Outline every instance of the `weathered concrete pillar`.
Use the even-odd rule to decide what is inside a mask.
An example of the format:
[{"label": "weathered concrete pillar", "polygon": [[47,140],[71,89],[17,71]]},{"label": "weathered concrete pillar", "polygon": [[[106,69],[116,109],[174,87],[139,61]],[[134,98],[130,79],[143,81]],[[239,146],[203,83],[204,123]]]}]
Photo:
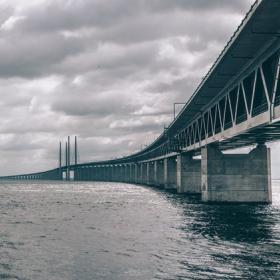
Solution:
[{"label": "weathered concrete pillar", "polygon": [[111,182],[114,182],[114,178],[115,180],[114,175],[114,165],[111,165],[110,169],[112,170],[110,171],[111,177]]},{"label": "weathered concrete pillar", "polygon": [[108,181],[108,179],[107,166],[103,165],[102,168],[102,181]]},{"label": "weathered concrete pillar", "polygon": [[[86,180],[90,180],[88,179],[90,175],[91,179],[92,177],[94,181],[99,181],[100,179],[100,175],[99,166],[93,166],[93,167],[89,169],[90,168],[86,168],[87,178]],[[89,170],[91,169],[92,171]],[[91,175],[88,174],[93,174]]]},{"label": "weathered concrete pillar", "polygon": [[[74,180],[77,181],[79,180],[79,169],[77,166],[74,170]],[[60,172],[58,176],[60,179]]]},{"label": "weathered concrete pillar", "polygon": [[155,174],[154,176],[155,170],[155,163],[153,162],[148,162],[147,165],[147,174],[148,174],[147,178],[148,176],[147,180],[147,184],[153,186],[155,183]]},{"label": "weathered concrete pillar", "polygon": [[100,175],[99,179],[100,181],[104,181],[104,167],[103,166],[99,166],[99,173]]},{"label": "weathered concrete pillar", "polygon": [[118,182],[119,182],[120,178],[120,167],[117,165],[115,165],[114,168],[114,174],[115,180],[113,181]]},{"label": "weathered concrete pillar", "polygon": [[107,177],[108,175],[107,181],[112,182],[112,167],[113,166],[109,165],[107,167]]},{"label": "weathered concrete pillar", "polygon": [[130,180],[130,165],[128,164],[127,163],[124,167],[125,172],[124,173],[124,182],[129,182]]},{"label": "weathered concrete pillar", "polygon": [[136,175],[135,174],[136,168],[136,164],[132,163],[131,166],[130,182],[131,183],[135,183],[135,179]]},{"label": "weathered concrete pillar", "polygon": [[132,162],[130,165],[130,181],[128,182],[133,183],[134,181],[135,175],[134,174],[135,170],[134,169],[134,165]]},{"label": "weathered concrete pillar", "polygon": [[100,177],[99,168],[99,166],[91,166],[90,168],[86,168],[85,170],[87,175],[87,179],[86,179],[87,181],[90,175],[90,179],[91,177],[93,181],[99,181]]},{"label": "weathered concrete pillar", "polygon": [[122,180],[120,181],[125,182],[126,182],[127,177],[127,173],[126,164],[123,164],[122,167]]},{"label": "weathered concrete pillar", "polygon": [[83,180],[86,181],[87,179],[87,173],[88,169],[87,166],[85,166],[83,172]]},{"label": "weathered concrete pillar", "polygon": [[118,168],[118,179],[119,177],[118,181],[120,182],[123,182],[124,178],[124,166],[123,165],[119,165]]},{"label": "weathered concrete pillar", "polygon": [[[79,173],[78,175],[79,169],[78,168],[74,168],[74,180],[76,181],[80,180],[78,179],[79,177]],[[60,174],[58,174],[58,178],[60,178]]]},{"label": "weathered concrete pillar", "polygon": [[133,183],[137,184],[138,180],[138,165],[136,162],[133,166],[135,167],[133,167],[134,171],[134,174],[133,181],[134,179]]},{"label": "weathered concrete pillar", "polygon": [[193,159],[191,153],[186,153],[188,154],[181,154],[177,156],[177,192],[180,193],[192,193],[194,194],[201,193],[201,160],[197,159]]},{"label": "weathered concrete pillar", "polygon": [[148,182],[148,171],[149,171],[148,167],[148,163],[147,162],[143,162],[145,163],[142,163],[142,184],[147,184]]},{"label": "weathered concrete pillar", "polygon": [[117,181],[117,169],[115,165],[112,165],[112,181],[115,182]]},{"label": "weathered concrete pillar", "polygon": [[110,167],[108,165],[104,165],[106,166],[103,166],[104,171],[103,174],[103,180],[107,182],[111,181],[110,180]]},{"label": "weathered concrete pillar", "polygon": [[136,183],[139,184],[141,183],[142,179],[141,175],[142,173],[142,167],[141,163],[137,163],[136,174]]},{"label": "weathered concrete pillar", "polygon": [[127,182],[127,166],[128,165],[124,164],[122,166],[122,182]]},{"label": "weathered concrete pillar", "polygon": [[218,148],[211,146],[206,147],[202,151],[202,200],[206,202],[246,202],[271,203],[272,199],[271,192],[271,166],[270,149],[263,145],[259,145],[248,154],[223,154]]},{"label": "weathered concrete pillar", "polygon": [[144,184],[145,182],[146,176],[146,172],[145,168],[144,163],[140,163],[140,169],[139,178],[139,182],[140,184]]},{"label": "weathered concrete pillar", "polygon": [[[78,173],[79,179],[77,180],[82,181],[83,179],[83,172],[82,174],[83,169],[84,168],[80,167],[79,167],[78,171],[79,169]],[[62,169],[62,179],[64,176],[64,172]]]},{"label": "weathered concrete pillar", "polygon": [[125,164],[124,168],[125,172],[124,173],[124,182],[129,182],[129,175],[130,177],[129,170],[129,165],[127,164]]},{"label": "weathered concrete pillar", "polygon": [[122,182],[123,178],[123,169],[122,165],[118,165],[117,168],[117,176],[118,180],[116,181],[121,182]]},{"label": "weathered concrete pillar", "polygon": [[128,182],[131,183],[132,179],[132,164],[128,164]]},{"label": "weathered concrete pillar", "polygon": [[164,159],[164,188],[167,189],[176,189],[177,187],[176,178],[177,180],[176,167],[176,157],[170,157]]},{"label": "weathered concrete pillar", "polygon": [[154,164],[154,178],[155,186],[162,187],[164,187],[164,161],[162,160],[156,160]]}]

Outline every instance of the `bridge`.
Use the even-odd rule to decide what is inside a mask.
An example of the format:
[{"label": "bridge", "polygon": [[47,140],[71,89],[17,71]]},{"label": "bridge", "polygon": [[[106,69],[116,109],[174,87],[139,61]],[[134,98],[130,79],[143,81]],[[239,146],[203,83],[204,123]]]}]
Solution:
[{"label": "bridge", "polygon": [[[105,181],[122,182],[151,185],[175,190],[179,193],[195,193],[200,194],[203,202],[248,202],[271,203],[271,169],[270,150],[265,144],[280,139],[280,83],[279,79],[280,69],[280,0],[264,0],[255,2],[209,71],[185,105],[176,117],[155,141],[140,151],[129,156],[111,160],[82,163],[77,164],[77,156],[74,164],[70,164],[69,156],[65,163],[61,165],[61,144],[60,148],[60,164],[58,168],[43,172],[1,177],[2,180],[69,180],[73,173],[74,180],[85,181]],[[248,146],[254,147],[248,154],[224,153],[225,151]],[[65,153],[70,155],[70,141]]]}]

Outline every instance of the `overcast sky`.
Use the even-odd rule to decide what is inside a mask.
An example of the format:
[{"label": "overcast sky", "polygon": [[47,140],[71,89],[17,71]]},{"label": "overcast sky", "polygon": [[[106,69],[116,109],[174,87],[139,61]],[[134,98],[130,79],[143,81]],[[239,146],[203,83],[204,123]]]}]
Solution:
[{"label": "overcast sky", "polygon": [[126,155],[138,150],[155,139],[172,119],[173,111],[173,102],[186,102],[198,84],[240,23],[254,0],[91,0],[0,0],[0,89],[1,93],[0,106],[0,142],[1,152],[0,163],[1,175],[38,171],[56,167],[58,163],[58,147],[59,139],[65,141],[67,135],[77,135],[79,142],[79,153],[81,161],[105,159]]}]

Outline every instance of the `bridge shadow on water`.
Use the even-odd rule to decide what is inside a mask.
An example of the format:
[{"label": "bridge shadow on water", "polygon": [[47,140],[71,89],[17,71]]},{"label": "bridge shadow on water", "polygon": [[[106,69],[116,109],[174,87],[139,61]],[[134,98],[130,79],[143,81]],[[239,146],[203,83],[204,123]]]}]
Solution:
[{"label": "bridge shadow on water", "polygon": [[[184,279],[183,274],[187,271],[191,271],[196,274],[205,273],[214,273],[212,279],[280,279],[280,240],[280,209],[279,205],[237,204],[206,204],[201,202],[200,196],[194,195],[183,195],[154,188],[152,190],[158,193],[162,196],[178,210],[180,223],[178,223],[182,246],[182,250],[191,243],[194,248],[200,248],[205,263],[194,263],[190,260],[191,256],[187,256],[184,260],[178,258],[178,264],[183,265],[183,269],[178,274],[176,279]],[[222,267],[226,268],[221,274],[218,270]]]},{"label": "bridge shadow on water", "polygon": [[[195,234],[199,234],[210,239],[214,239],[218,238],[222,240],[241,242],[248,242],[253,243],[265,241],[268,242],[275,238],[273,235],[273,229],[280,221],[280,208],[272,205],[258,204],[229,204],[221,203],[209,204],[201,202],[201,196],[193,194],[189,195],[183,194],[177,194],[176,191],[149,187],[149,189],[154,191],[165,197],[172,205],[181,210],[182,215],[182,219],[186,218],[186,227],[182,227],[181,230],[189,232],[190,230]],[[192,222],[189,223],[190,218]]]}]

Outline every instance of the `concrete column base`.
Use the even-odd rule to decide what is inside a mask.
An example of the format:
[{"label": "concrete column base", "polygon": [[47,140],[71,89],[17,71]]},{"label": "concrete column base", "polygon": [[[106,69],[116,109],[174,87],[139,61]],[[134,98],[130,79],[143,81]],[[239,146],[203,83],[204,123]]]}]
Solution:
[{"label": "concrete column base", "polygon": [[271,203],[272,199],[271,192],[271,166],[270,149],[264,145],[260,145],[248,154],[223,154],[218,148],[211,146],[202,149],[202,162],[201,166],[202,170],[202,201],[207,202],[240,202],[263,203]]},{"label": "concrete column base", "polygon": [[197,159],[193,159],[191,153],[187,153],[189,154],[181,154],[177,156],[177,192],[180,193],[198,194],[201,193],[201,160]]},{"label": "concrete column base", "polygon": [[155,169],[154,164],[156,163],[152,162],[148,162],[147,165],[147,176],[148,180],[147,184],[151,186],[153,186],[155,184],[154,177],[155,176],[154,173]]},{"label": "concrete column base", "polygon": [[164,187],[164,164],[163,160],[156,160],[154,164],[154,185],[158,187]]},{"label": "concrete column base", "polygon": [[137,164],[136,166],[135,181],[137,184],[140,184],[142,179],[142,171],[141,171],[142,169],[141,164]]},{"label": "concrete column base", "polygon": [[169,158],[165,158],[164,161],[164,188],[167,189],[175,189],[177,188],[177,184],[176,182],[177,178],[176,173],[176,159],[175,157],[171,157]]}]

